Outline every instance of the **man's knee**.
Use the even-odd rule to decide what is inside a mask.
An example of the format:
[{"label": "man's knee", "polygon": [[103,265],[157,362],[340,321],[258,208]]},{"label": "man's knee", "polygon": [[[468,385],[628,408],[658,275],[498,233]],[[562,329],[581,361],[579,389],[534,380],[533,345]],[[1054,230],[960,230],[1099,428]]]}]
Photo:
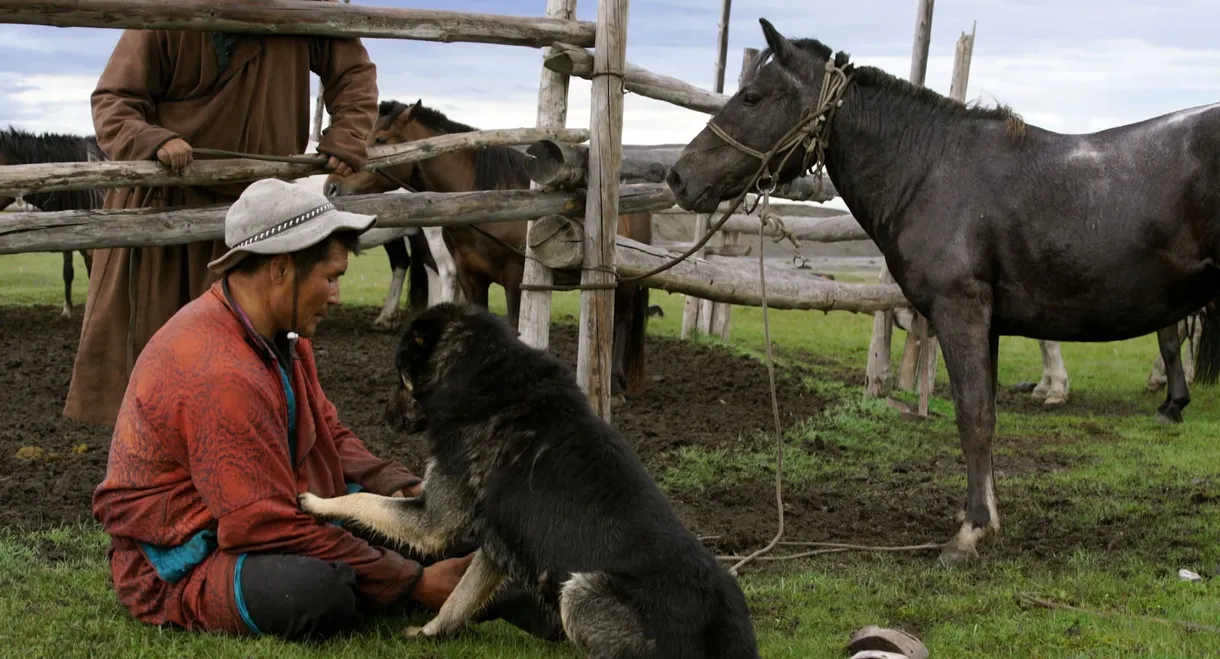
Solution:
[{"label": "man's knee", "polygon": [[290,639],[323,638],[358,624],[361,617],[357,607],[356,576],[350,565],[341,563],[332,565],[317,558],[287,555],[246,555],[235,583],[241,587],[236,593],[239,612],[246,623],[259,633]]}]

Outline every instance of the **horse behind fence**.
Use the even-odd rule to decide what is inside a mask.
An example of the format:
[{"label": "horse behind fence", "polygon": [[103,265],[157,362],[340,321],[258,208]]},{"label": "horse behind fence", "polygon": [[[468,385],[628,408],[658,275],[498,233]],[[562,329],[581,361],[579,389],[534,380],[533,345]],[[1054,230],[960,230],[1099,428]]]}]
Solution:
[{"label": "horse behind fence", "polygon": [[[10,126],[7,130],[0,131],[0,166],[56,162],[99,162],[107,159],[99,147],[94,136],[51,133],[34,134]],[[89,210],[101,208],[105,191],[98,189],[73,191],[57,191],[27,195],[22,198],[25,203],[41,211],[52,212],[71,210]],[[64,303],[61,316],[70,318],[73,310],[72,295],[72,284],[75,276],[72,251],[67,251],[63,253]],[[16,197],[0,196],[0,211],[16,202]],[[88,273],[91,273],[91,252],[80,249]]]}]

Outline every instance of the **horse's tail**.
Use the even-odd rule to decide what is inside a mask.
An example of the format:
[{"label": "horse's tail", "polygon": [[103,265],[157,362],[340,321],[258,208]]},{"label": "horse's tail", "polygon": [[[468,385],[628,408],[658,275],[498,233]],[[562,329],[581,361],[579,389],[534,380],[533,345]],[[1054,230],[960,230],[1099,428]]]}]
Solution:
[{"label": "horse's tail", "polygon": [[407,240],[410,247],[410,253],[408,267],[408,280],[409,284],[408,297],[408,308],[412,311],[419,311],[428,307],[429,282],[426,268],[427,262],[432,260],[428,243],[421,229],[408,235]]},{"label": "horse's tail", "polygon": [[645,343],[649,303],[649,287],[637,284],[631,284],[630,313],[631,317],[624,345],[624,357],[625,395],[636,394],[643,389],[646,381],[645,364]]},{"label": "horse's tail", "polygon": [[1211,385],[1216,383],[1220,377],[1220,297],[1202,308],[1201,313],[1202,328],[1199,347],[1195,355],[1195,383],[1205,385]]}]

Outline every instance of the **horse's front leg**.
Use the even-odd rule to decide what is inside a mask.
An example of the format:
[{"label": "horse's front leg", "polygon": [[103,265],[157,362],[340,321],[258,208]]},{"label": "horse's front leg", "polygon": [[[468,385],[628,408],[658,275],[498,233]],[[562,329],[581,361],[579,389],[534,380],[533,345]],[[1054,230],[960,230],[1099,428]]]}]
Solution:
[{"label": "horse's front leg", "polygon": [[992,332],[990,307],[983,301],[989,301],[990,295],[981,294],[957,299],[936,301],[931,319],[937,329],[954,398],[959,439],[967,462],[967,493],[966,508],[960,529],[942,550],[941,560],[949,565],[956,565],[977,556],[979,544],[990,536],[998,537],[1000,532],[998,505],[994,484],[991,445],[996,425],[996,398],[999,337]]},{"label": "horse's front leg", "polygon": [[1157,409],[1156,418],[1159,423],[1183,423],[1182,412],[1189,403],[1190,398],[1180,354],[1180,341],[1177,323],[1157,331],[1157,339],[1165,369],[1167,384],[1166,401]]}]

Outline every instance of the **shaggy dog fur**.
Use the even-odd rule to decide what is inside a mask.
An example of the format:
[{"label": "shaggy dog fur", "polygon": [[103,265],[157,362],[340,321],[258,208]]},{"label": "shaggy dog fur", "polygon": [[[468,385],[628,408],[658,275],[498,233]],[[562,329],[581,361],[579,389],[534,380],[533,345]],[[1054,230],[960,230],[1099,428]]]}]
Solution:
[{"label": "shaggy dog fur", "polygon": [[437,552],[471,527],[482,546],[447,603],[424,627],[408,629],[408,635],[436,636],[454,632],[470,620],[506,580],[530,589],[561,621],[567,637],[592,658],[758,658],[755,634],[743,594],[733,577],[677,518],[668,501],[621,434],[595,414],[571,371],[554,356],[523,344],[501,319],[480,308],[442,303],[419,313],[404,332],[396,360],[402,383],[386,413],[403,430],[423,430],[427,437],[429,457],[421,496],[404,499],[360,493],[328,499],[302,494],[302,509],[318,517],[355,523],[425,552]]}]

